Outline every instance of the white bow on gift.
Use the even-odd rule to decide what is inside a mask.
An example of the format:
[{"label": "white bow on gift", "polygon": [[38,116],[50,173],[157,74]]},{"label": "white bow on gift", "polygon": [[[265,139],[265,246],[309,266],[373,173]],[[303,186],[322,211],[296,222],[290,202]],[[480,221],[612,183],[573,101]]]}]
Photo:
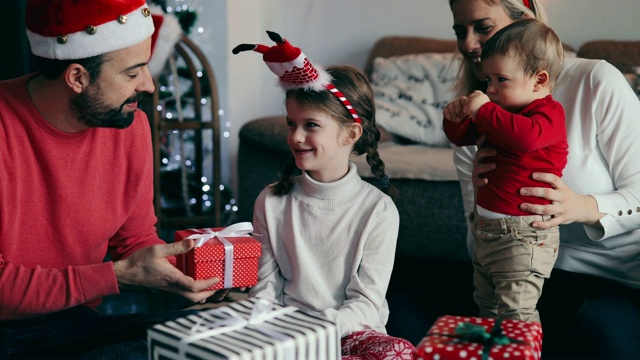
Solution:
[{"label": "white bow on gift", "polygon": [[279,346],[283,353],[283,359],[295,359],[295,350],[294,343],[291,338],[271,328],[263,323],[277,317],[295,312],[299,308],[292,306],[282,307],[276,310],[273,303],[264,299],[258,299],[255,303],[249,318],[245,319],[241,314],[229,307],[224,307],[200,312],[198,321],[190,330],[191,334],[180,341],[179,351],[182,358],[185,354],[187,344],[203,339],[212,337],[249,327],[270,337],[281,341]]},{"label": "white bow on gift", "polygon": [[224,245],[225,253],[224,288],[233,288],[233,265],[234,259],[233,244],[224,238],[227,237],[247,237],[253,230],[253,225],[249,222],[241,222],[226,227],[219,231],[214,231],[210,228],[201,229],[205,232],[190,235],[185,239],[196,239],[195,247],[201,247],[207,242],[214,238],[216,238]]},{"label": "white bow on gift", "polygon": [[199,247],[203,245],[208,241],[216,237],[237,237],[248,236],[253,230],[253,225],[249,222],[241,222],[228,226],[223,229],[219,231],[214,231],[210,228],[201,229],[204,231],[203,233],[193,234],[185,239],[196,239],[195,247]]}]

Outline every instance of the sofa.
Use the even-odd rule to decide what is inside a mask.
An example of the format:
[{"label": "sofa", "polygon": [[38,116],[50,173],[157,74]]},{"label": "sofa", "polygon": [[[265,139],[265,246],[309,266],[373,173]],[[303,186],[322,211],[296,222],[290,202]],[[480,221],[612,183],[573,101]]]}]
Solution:
[{"label": "sofa", "polygon": [[[400,194],[396,201],[401,220],[393,273],[387,296],[390,305],[391,313],[387,329],[390,334],[403,337],[417,344],[438,315],[473,315],[477,311],[472,299],[472,269],[466,246],[466,226],[459,184],[453,163],[453,149],[449,146],[421,144],[387,130],[379,123],[382,133],[382,139],[379,146],[381,158],[385,161],[392,184],[398,188]],[[287,127],[283,116],[271,116],[252,120],[244,124],[239,133],[238,168],[238,221],[252,221],[253,201],[264,186],[275,181],[290,155],[286,140]],[[435,39],[424,37],[389,36],[378,39],[371,50],[364,70],[371,77],[375,77],[376,59],[390,59],[413,54],[433,53],[454,54],[456,49],[455,41]],[[640,65],[640,41],[592,41],[584,44],[575,52],[575,56],[606,59],[625,73],[633,86],[638,86],[638,74],[634,74],[634,65]],[[354,159],[363,178],[368,181],[374,181],[363,159]],[[573,56],[572,49],[566,46],[569,56]],[[442,108],[445,99],[438,105]]]}]

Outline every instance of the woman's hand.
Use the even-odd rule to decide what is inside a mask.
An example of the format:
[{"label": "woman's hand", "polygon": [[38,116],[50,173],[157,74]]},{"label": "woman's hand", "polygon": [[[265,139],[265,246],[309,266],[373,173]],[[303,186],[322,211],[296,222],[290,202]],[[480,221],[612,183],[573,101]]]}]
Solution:
[{"label": "woman's hand", "polygon": [[532,227],[543,229],[547,229],[562,224],[569,224],[574,222],[578,222],[598,226],[598,222],[605,214],[599,212],[597,206],[595,199],[589,195],[580,195],[571,190],[558,176],[548,173],[533,173],[531,177],[535,180],[550,184],[552,188],[542,187],[523,187],[520,191],[520,195],[539,197],[551,201],[551,204],[544,205],[540,204],[523,203],[519,206],[521,210],[544,216],[549,216],[549,220],[533,222]]},{"label": "woman's hand", "polygon": [[494,148],[483,148],[483,146],[486,141],[486,136],[482,135],[477,142],[478,149],[475,156],[473,163],[472,175],[471,180],[475,188],[488,184],[488,179],[483,175],[486,173],[495,169],[497,165],[493,162],[485,162],[487,158],[493,157],[497,155],[497,150]]}]

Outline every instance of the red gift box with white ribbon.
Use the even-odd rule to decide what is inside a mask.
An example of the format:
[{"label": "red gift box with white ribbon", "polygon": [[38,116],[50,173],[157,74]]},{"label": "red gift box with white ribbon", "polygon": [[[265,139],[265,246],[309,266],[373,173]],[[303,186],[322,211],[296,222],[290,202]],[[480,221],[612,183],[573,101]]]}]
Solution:
[{"label": "red gift box with white ribbon", "polygon": [[542,337],[542,328],[540,323],[531,321],[523,321],[504,319],[494,328],[497,319],[490,318],[470,317],[445,315],[438,318],[427,334],[421,341],[414,352],[415,360],[432,359],[446,360],[451,359],[491,359],[495,360],[502,359],[516,360],[521,359],[532,359],[537,360],[541,359]]},{"label": "red gift box with white ribbon", "polygon": [[175,242],[191,239],[196,240],[196,247],[188,252],[177,256],[177,267],[185,274],[197,279],[207,279],[213,277],[218,277],[222,280],[210,288],[210,290],[227,288],[248,287],[256,285],[258,280],[258,259],[261,254],[261,244],[249,235],[254,230],[250,222],[233,224],[227,227],[215,228],[189,229],[176,231],[174,237]]}]

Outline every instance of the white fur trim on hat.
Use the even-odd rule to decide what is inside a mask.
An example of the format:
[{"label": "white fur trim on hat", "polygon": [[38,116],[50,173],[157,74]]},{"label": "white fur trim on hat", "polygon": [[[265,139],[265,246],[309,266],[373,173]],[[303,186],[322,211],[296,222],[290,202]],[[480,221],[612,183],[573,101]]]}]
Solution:
[{"label": "white fur trim on hat", "polygon": [[159,74],[162,70],[169,57],[174,50],[176,44],[184,34],[176,16],[172,14],[163,14],[156,7],[151,7],[152,13],[163,15],[163,20],[160,29],[155,29],[158,31],[158,35],[152,54],[151,58],[148,64],[149,69],[153,77]]},{"label": "white fur trim on hat", "polygon": [[58,37],[47,37],[33,32],[27,29],[27,34],[33,54],[44,58],[65,60],[74,59],[82,59],[126,48],[138,44],[151,36],[154,30],[152,17],[143,15],[143,9],[148,8],[146,4],[126,15],[127,19],[126,23],[122,24],[116,19],[112,21],[96,26],[96,31],[92,36],[85,31],[62,35],[66,36],[66,43],[58,43]]}]

